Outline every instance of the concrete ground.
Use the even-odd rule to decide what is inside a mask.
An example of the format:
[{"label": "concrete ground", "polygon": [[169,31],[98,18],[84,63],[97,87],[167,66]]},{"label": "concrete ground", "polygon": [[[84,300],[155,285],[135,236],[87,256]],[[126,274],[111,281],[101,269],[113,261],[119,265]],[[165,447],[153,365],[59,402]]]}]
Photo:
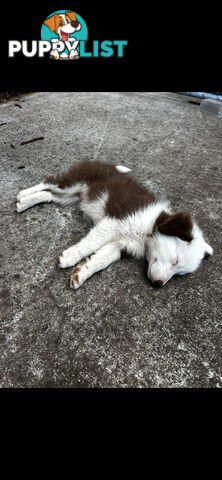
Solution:
[{"label": "concrete ground", "polygon": [[[188,103],[186,98],[164,93],[43,93],[30,95],[0,105],[1,161],[1,218],[0,280],[1,284],[0,387],[222,387],[221,346],[221,271],[219,250],[221,243],[221,198],[222,120],[200,112],[198,105]],[[205,233],[205,237],[214,249],[214,256],[203,261],[198,271],[183,277],[174,277],[164,288],[156,289],[146,279],[146,262],[126,258],[95,275],[76,291],[71,290],[68,283],[71,269],[63,270],[58,269],[58,258],[61,252],[86,234],[91,226],[76,208],[43,204],[19,214],[15,210],[15,198],[19,190],[40,183],[46,176],[63,171],[84,157],[129,166],[137,179],[160,196],[169,198],[176,210],[192,211]],[[20,142],[40,136],[45,139],[21,146]]]}]

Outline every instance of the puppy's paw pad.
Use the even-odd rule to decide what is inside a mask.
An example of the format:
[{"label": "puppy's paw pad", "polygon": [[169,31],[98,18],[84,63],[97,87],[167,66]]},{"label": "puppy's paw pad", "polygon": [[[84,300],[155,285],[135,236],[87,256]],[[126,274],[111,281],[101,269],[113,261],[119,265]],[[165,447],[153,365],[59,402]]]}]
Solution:
[{"label": "puppy's paw pad", "polygon": [[81,286],[83,282],[81,281],[80,276],[81,268],[77,266],[74,270],[70,278],[70,287],[76,289],[77,289]]}]

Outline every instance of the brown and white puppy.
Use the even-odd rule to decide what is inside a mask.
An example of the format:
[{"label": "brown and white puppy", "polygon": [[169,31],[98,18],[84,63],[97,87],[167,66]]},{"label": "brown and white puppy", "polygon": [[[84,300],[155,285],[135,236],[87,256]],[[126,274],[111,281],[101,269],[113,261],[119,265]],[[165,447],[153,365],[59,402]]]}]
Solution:
[{"label": "brown and white puppy", "polygon": [[[55,177],[50,177],[40,184],[20,192],[17,197],[17,209],[19,213],[41,202],[55,202],[61,205],[71,205],[78,202],[80,209],[92,219],[95,225],[82,240],[64,251],[60,257],[60,268],[66,268],[76,265],[71,277],[70,283],[71,287],[77,289],[90,277],[96,272],[105,268],[112,263],[120,259],[123,252],[130,254],[137,258],[145,258],[148,262],[147,276],[155,286],[163,286],[175,274],[182,275],[193,272],[198,268],[203,258],[213,253],[212,247],[204,240],[202,231],[188,213],[181,212],[173,214],[168,202],[158,199],[144,187],[139,184],[127,174],[131,170],[124,166],[116,166],[96,161],[91,162],[86,160],[71,167],[69,171]],[[85,257],[86,261],[82,262]]]},{"label": "brown and white puppy", "polygon": [[[65,14],[55,14],[50,17],[44,21],[44,25],[45,25],[52,31],[50,32],[55,32],[58,36],[60,41],[65,42],[72,40],[73,44],[69,54],[69,58],[72,59],[79,54],[76,49],[78,45],[79,41],[73,38],[68,36],[81,29],[81,24],[76,18],[75,12],[65,12]],[[59,55],[59,50],[55,48],[53,51],[52,56],[56,58],[64,58],[68,56],[63,54]],[[52,39],[52,42],[57,42],[57,39]]]}]

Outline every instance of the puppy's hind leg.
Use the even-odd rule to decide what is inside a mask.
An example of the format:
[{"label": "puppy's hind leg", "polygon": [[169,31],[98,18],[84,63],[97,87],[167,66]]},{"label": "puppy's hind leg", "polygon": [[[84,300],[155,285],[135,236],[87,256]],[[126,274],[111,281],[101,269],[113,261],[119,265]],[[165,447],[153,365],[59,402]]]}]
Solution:
[{"label": "puppy's hind leg", "polygon": [[59,186],[52,183],[42,183],[35,186],[22,191],[18,194],[17,199],[17,209],[18,213],[23,211],[40,203],[47,202],[54,202],[63,206],[70,205],[80,200],[80,195],[84,195],[84,194],[88,189],[87,185],[79,182],[69,187],[60,188]]},{"label": "puppy's hind leg", "polygon": [[39,184],[34,186],[20,191],[17,196],[17,199],[19,202],[21,198],[34,193],[42,191],[47,189],[47,188],[46,184],[42,183]]},{"label": "puppy's hind leg", "polygon": [[52,202],[54,196],[51,192],[47,191],[38,191],[29,195],[22,196],[16,205],[17,211],[19,214],[27,209],[32,207],[40,203],[47,202]]}]

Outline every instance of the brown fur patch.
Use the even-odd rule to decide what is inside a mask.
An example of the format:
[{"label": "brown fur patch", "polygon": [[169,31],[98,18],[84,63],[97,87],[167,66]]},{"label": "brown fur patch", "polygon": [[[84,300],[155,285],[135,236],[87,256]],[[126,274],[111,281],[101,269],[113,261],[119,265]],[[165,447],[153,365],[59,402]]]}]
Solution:
[{"label": "brown fur patch", "polygon": [[56,25],[56,17],[59,17],[57,16],[59,15],[55,14],[44,21],[44,25],[46,25],[51,31],[51,32],[55,31]]},{"label": "brown fur patch", "polygon": [[51,183],[57,185],[62,189],[76,184],[74,183],[85,182],[92,185],[95,182],[99,183],[109,176],[114,174],[116,171],[115,166],[96,161],[90,161],[86,159],[79,163],[73,166],[66,172],[62,174],[55,177],[50,176],[46,180],[47,183]]},{"label": "brown fur patch", "polygon": [[170,216],[170,214],[168,214],[164,211],[162,211],[156,220],[154,227],[154,228],[166,221]]},{"label": "brown fur patch", "polygon": [[150,192],[140,185],[134,180],[130,177],[123,174],[117,172],[117,175],[108,179],[106,187],[108,191],[109,195],[108,200],[106,206],[106,212],[109,216],[114,217],[120,218],[133,213],[142,208],[147,206],[155,201],[155,196]]},{"label": "brown fur patch", "polygon": [[58,175],[55,177],[48,177],[46,182],[58,185],[62,189],[73,185],[80,182],[88,184],[88,200],[94,200],[103,193],[101,192],[108,191],[109,196],[105,209],[105,213],[112,217],[120,218],[136,211],[146,206],[155,201],[155,196],[144,187],[140,185],[130,177],[124,173],[117,171],[114,165],[104,163],[97,161],[84,160],[80,163],[70,168],[67,172],[62,175]]},{"label": "brown fur patch", "polygon": [[81,269],[80,267],[76,267],[74,271],[74,273],[78,273]]},{"label": "brown fur patch", "polygon": [[[181,212],[173,215],[169,215],[163,211],[158,218],[156,223],[158,231],[166,235],[172,236],[176,236],[181,239],[190,242],[193,238],[191,233],[192,229],[192,221],[190,215],[186,213]],[[162,220],[164,221],[160,222],[161,218]],[[162,218],[161,217],[162,214]]]},{"label": "brown fur patch", "polygon": [[69,19],[78,23],[80,22],[77,22],[76,16],[75,12],[67,12],[69,11],[65,12],[65,16],[69,18]]},{"label": "brown fur patch", "polygon": [[70,18],[72,26],[75,28],[77,28],[79,24],[79,23],[76,18],[75,12],[66,12],[65,15],[67,19],[67,16],[69,20]]}]

